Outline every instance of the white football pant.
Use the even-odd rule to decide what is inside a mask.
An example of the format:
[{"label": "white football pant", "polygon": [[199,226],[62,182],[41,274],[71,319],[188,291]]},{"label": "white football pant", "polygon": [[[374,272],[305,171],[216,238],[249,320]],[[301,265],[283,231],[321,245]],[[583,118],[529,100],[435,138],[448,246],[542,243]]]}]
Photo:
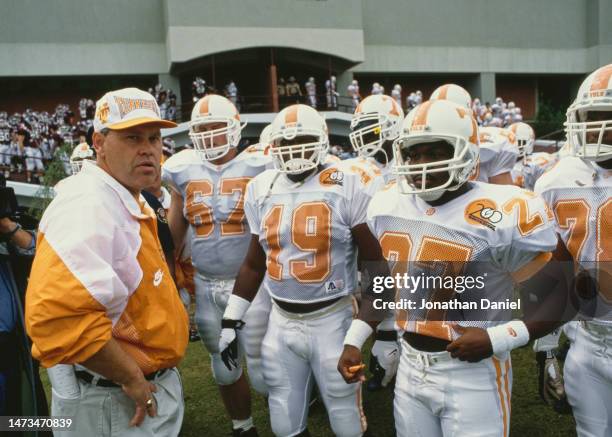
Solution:
[{"label": "white football pant", "polygon": [[353,318],[355,305],[352,296],[347,296],[326,308],[306,314],[288,313],[273,303],[268,329],[263,342],[262,352],[264,377],[269,390],[268,398],[272,431],[277,437],[287,437],[299,434],[306,428],[311,387],[313,383],[318,385],[320,395],[326,407],[333,433],[340,437],[357,437],[362,435],[367,426],[361,403],[361,383],[346,384],[336,367],[343,349],[344,338]]},{"label": "white football pant", "polygon": [[[210,355],[213,375],[218,385],[231,385],[239,379],[242,373],[241,367],[229,371],[222,361],[218,347],[221,328],[221,322],[228,300],[233,288],[234,280],[220,280],[207,278],[196,272],[195,278],[196,302],[195,320],[200,337]],[[257,294],[244,318],[245,326],[239,333],[239,363],[245,354],[248,368],[251,385],[258,393],[266,395],[267,391],[262,374],[261,359],[261,345],[268,325],[271,303],[268,293],[261,289]]]},{"label": "white football pant", "polygon": [[429,353],[415,350],[402,338],[401,343],[401,357],[395,385],[394,414],[397,437],[431,437],[454,436],[505,437],[509,435],[512,376],[511,363],[509,355],[503,359],[492,357],[476,363],[469,363],[452,358],[448,352]]},{"label": "white football pant", "polygon": [[575,339],[572,343],[566,358],[564,369],[564,380],[568,401],[572,407],[579,437],[603,437],[612,435],[612,326],[599,325],[588,322],[583,322],[575,325]]}]

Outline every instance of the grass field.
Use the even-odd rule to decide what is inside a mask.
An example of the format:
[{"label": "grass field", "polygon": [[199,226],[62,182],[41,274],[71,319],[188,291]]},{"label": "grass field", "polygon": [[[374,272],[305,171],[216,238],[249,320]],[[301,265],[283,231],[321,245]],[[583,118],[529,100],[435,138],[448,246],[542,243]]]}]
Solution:
[{"label": "grass field", "polygon": [[[208,355],[199,343],[190,343],[186,357],[180,367],[184,386],[186,410],[182,435],[186,437],[216,437],[227,436],[230,431],[230,423],[224,412],[218,392],[212,378]],[[530,348],[524,348],[513,352],[514,381],[512,399],[511,436],[533,436],[544,437],[575,436],[573,417],[559,415],[542,403],[537,393],[537,380],[535,360]],[[386,437],[395,435],[392,414],[392,390],[386,390],[381,392],[373,393],[364,392],[364,408],[368,419],[369,427],[374,437]],[[332,437],[325,410],[321,405],[317,404],[311,412],[309,419],[309,429],[313,437]],[[264,399],[253,392],[253,416],[261,436],[272,436],[269,425],[268,411]],[[42,370],[43,381],[47,384],[46,372]]]}]

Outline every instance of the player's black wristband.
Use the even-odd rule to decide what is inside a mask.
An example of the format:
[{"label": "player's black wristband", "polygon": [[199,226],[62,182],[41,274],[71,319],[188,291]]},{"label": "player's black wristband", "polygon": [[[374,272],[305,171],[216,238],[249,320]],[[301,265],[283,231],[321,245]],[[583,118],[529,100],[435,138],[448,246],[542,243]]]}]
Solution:
[{"label": "player's black wristband", "polygon": [[222,319],[221,325],[222,329],[228,328],[232,329],[236,329],[238,330],[242,329],[245,324],[246,323],[241,320]]}]

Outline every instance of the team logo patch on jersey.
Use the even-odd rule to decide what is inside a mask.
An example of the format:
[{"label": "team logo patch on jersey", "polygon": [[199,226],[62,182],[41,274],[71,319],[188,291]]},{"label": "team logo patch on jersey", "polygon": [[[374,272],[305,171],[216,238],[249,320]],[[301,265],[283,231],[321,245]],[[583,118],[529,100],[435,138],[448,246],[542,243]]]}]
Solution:
[{"label": "team logo patch on jersey", "polygon": [[326,293],[331,294],[333,294],[342,291],[344,288],[344,281],[340,279],[341,280],[330,281],[325,283],[325,289]]},{"label": "team logo patch on jersey", "polygon": [[323,171],[319,176],[319,180],[322,185],[338,185],[343,186],[344,173],[336,168],[331,168]]},{"label": "team logo patch on jersey", "polygon": [[495,230],[496,226],[502,219],[502,213],[497,209],[497,205],[492,199],[479,199],[470,203],[466,208],[464,213],[465,219],[469,224],[486,226],[492,230]]}]

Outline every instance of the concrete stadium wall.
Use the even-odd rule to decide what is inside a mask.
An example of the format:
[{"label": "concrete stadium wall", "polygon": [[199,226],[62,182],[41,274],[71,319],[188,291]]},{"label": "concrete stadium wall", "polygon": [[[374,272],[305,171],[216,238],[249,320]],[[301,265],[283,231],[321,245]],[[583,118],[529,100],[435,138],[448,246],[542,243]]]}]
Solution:
[{"label": "concrete stadium wall", "polygon": [[[158,77],[163,83],[177,86],[181,74],[190,76],[215,53],[244,53],[246,49],[261,47],[293,48],[305,59],[316,52],[344,62],[337,72],[341,93],[353,77],[432,76],[470,76],[466,86],[473,95],[492,102],[497,93],[496,84],[500,83],[503,91],[509,89],[496,75],[523,75],[545,77],[549,75],[566,75],[574,77],[571,87],[575,88],[583,75],[612,60],[612,0],[216,0],[5,0],[0,3],[0,78],[29,78],[62,77]],[[524,86],[520,93],[530,114],[537,104],[537,89]]]},{"label": "concrete stadium wall", "polygon": [[178,63],[215,53],[250,47],[288,47],[314,51],[341,57],[354,62],[363,62],[362,0],[328,0],[324,1],[306,0],[211,0],[204,2],[193,0],[165,0],[168,31],[167,43],[169,63]]},{"label": "concrete stadium wall", "polygon": [[612,59],[612,2],[608,0],[380,0],[107,0],[4,0],[0,5],[0,76],[30,76],[108,74],[161,74],[170,72],[172,65],[214,53],[248,47],[274,46],[302,48],[341,57],[359,64],[354,72],[424,72],[585,73]]},{"label": "concrete stadium wall", "polygon": [[79,0],[4,0],[0,4],[0,76],[20,76],[149,74],[167,71],[163,0],[107,0],[101,1]]}]

